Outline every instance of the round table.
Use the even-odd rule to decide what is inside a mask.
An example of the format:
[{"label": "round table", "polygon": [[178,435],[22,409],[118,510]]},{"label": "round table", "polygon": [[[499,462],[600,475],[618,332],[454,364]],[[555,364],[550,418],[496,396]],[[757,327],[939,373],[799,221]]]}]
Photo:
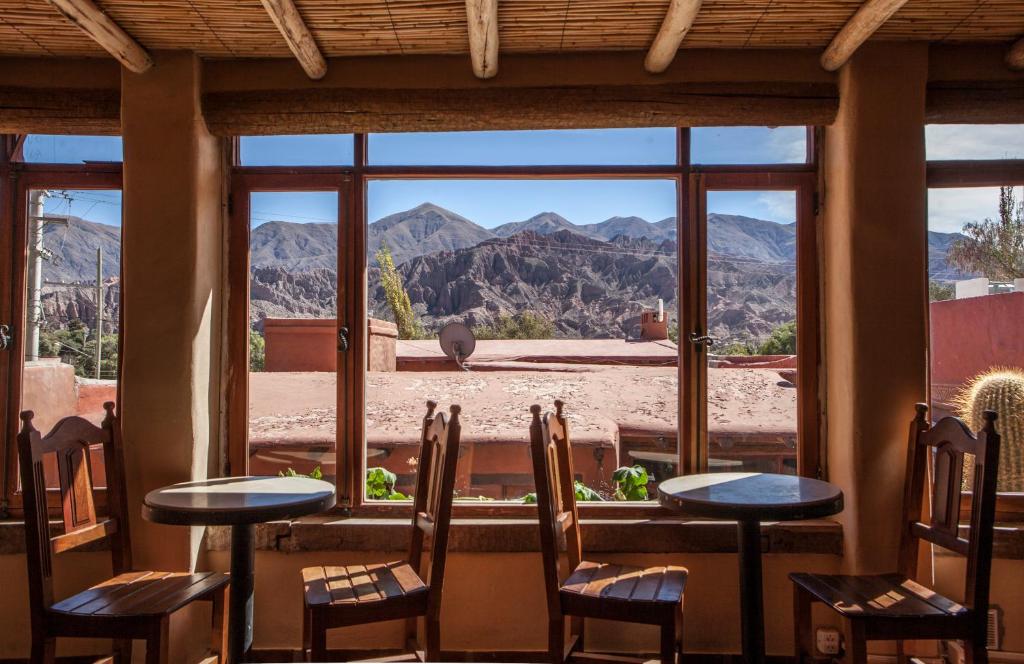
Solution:
[{"label": "round table", "polygon": [[662,482],[659,487],[659,501],[663,506],[687,515],[737,521],[741,604],[742,646],[745,661],[759,664],[765,660],[762,572],[761,522],[820,518],[836,514],[843,510],[843,493],[838,487],[823,481],[789,475],[762,473],[730,472],[697,474],[673,478]]},{"label": "round table", "polygon": [[231,525],[231,542],[228,662],[241,662],[251,646],[253,634],[253,594],[254,582],[255,524],[282,519],[288,519],[321,512],[335,505],[335,487],[326,482],[305,477],[230,477],[176,484],[149,492],[144,498],[143,517],[152,522],[173,525]]}]

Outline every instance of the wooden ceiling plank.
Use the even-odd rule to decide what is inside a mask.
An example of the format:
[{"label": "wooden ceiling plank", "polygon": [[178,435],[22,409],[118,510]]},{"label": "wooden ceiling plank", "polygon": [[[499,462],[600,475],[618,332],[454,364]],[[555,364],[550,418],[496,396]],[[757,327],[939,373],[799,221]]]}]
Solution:
[{"label": "wooden ceiling plank", "polygon": [[702,5],[702,0],[672,0],[660,28],[647,54],[644,65],[646,70],[651,73],[660,73],[665,71],[673,61],[683,40],[693,24]]},{"label": "wooden ceiling plank", "polygon": [[261,2],[305,72],[311,79],[316,80],[323,78],[327,70],[326,62],[310,31],[292,0],[261,0]]},{"label": "wooden ceiling plank", "polygon": [[1021,37],[1011,46],[1007,52],[1005,60],[1006,63],[1010,68],[1018,70],[1024,70],[1024,37]]},{"label": "wooden ceiling plank", "polygon": [[829,71],[836,71],[844,65],[859,47],[867,40],[895,13],[909,0],[867,0],[832,40],[821,57],[822,67]]},{"label": "wooden ceiling plank", "polygon": [[498,0],[465,0],[467,19],[470,54],[474,73],[479,79],[486,79],[494,77],[498,70],[499,39],[498,28]]},{"label": "wooden ceiling plank", "polygon": [[143,73],[152,67],[153,61],[144,48],[101,10],[90,0],[46,0],[64,16],[71,21],[128,69],[135,73]]}]

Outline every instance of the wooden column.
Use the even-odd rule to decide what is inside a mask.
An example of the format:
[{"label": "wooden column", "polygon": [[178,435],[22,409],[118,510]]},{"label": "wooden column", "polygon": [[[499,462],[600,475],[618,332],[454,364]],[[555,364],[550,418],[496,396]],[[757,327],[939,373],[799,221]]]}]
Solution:
[{"label": "wooden column", "polygon": [[156,53],[154,67],[144,75],[124,74],[122,82],[122,120],[124,152],[122,295],[123,301],[122,406],[127,476],[135,563],[145,569],[186,569],[195,563],[203,530],[155,525],[142,520],[139,508],[146,491],[173,483],[205,478],[215,465],[219,431],[219,405],[222,226],[222,143],[207,132],[199,104],[201,63],[193,53]]},{"label": "wooden column", "polygon": [[927,375],[926,199],[924,127],[928,48],[925,44],[874,44],[863,47],[840,73],[840,107],[836,122],[826,128],[824,151],[823,250],[828,478],[840,485],[846,496],[846,509],[840,516],[845,531],[844,572],[859,573],[891,571],[896,561],[908,424],[915,414],[914,403],[925,399]]}]

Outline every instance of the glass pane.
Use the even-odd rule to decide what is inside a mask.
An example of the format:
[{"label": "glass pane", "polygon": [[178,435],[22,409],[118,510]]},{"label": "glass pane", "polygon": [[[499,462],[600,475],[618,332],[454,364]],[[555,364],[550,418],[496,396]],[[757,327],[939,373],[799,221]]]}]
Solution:
[{"label": "glass pane", "polygon": [[762,164],[805,163],[807,159],[807,131],[805,126],[788,126],[784,127],[696,127],[691,130],[691,162],[695,164]]},{"label": "glass pane", "polygon": [[314,134],[308,135],[247,136],[240,137],[239,162],[243,166],[344,166],[353,164],[353,136],[349,134]]},{"label": "glass pane", "polygon": [[[394,489],[406,495],[413,487],[425,399],[462,406],[463,448],[457,479],[458,499],[523,501],[534,489],[528,434],[532,403],[552,411],[555,398],[564,400],[572,431],[575,473],[588,498],[610,501],[651,499],[657,482],[677,473],[677,312],[676,183],[670,180],[503,180],[376,180],[368,183],[368,290],[370,354],[366,391],[367,463],[396,477]],[[455,323],[465,326],[475,338],[475,350],[464,358],[449,358],[438,336],[443,327]],[[641,466],[617,494],[613,474],[618,467]],[[373,497],[384,498],[391,489],[380,490]]]},{"label": "glass pane", "polygon": [[336,477],[337,327],[338,192],[255,192],[250,195],[250,287],[249,462],[251,475],[270,475],[293,472],[332,479]]},{"label": "glass pane", "polygon": [[[1024,264],[1019,229],[1024,228],[1024,187],[929,189],[928,262],[929,293],[931,409],[930,416],[933,420],[949,415],[961,416],[974,431],[983,426],[982,411],[992,408],[1004,419],[1013,407],[998,397],[1013,392],[1004,385],[1024,380],[1024,345],[1021,340],[1020,321],[1024,319]],[[1002,492],[1024,492],[1024,474],[1001,453],[998,488]],[[1015,249],[1012,230],[1000,237],[997,228],[1008,229],[1017,228]]]},{"label": "glass pane", "polygon": [[636,129],[505,131],[371,134],[368,139],[368,161],[374,165],[474,165],[489,166],[518,165],[639,165],[675,164],[676,160],[676,130],[672,128]]},{"label": "glass pane", "polygon": [[1014,159],[1024,159],[1024,124],[978,125],[953,124],[949,125],[926,125],[926,155],[929,160]]},{"label": "glass pane", "polygon": [[96,162],[119,162],[123,161],[122,140],[119,136],[48,135],[31,134],[26,137],[23,148],[23,157],[25,162],[34,163],[73,163]]},{"label": "glass pane", "polygon": [[707,332],[715,341],[708,354],[707,423],[707,448],[702,456],[711,472],[752,471],[796,474],[797,412],[796,363],[796,196],[794,191],[708,192],[707,209]]},{"label": "glass pane", "polygon": [[[119,353],[121,198],[120,190],[50,190],[28,191],[27,222],[25,317],[23,322],[25,355],[21,409],[35,411],[34,426],[45,434],[64,416],[79,415],[99,425],[105,416],[103,402],[116,401]],[[101,445],[93,447],[90,454],[95,486],[105,486],[105,470]],[[48,486],[58,487],[55,465],[46,469]]]}]

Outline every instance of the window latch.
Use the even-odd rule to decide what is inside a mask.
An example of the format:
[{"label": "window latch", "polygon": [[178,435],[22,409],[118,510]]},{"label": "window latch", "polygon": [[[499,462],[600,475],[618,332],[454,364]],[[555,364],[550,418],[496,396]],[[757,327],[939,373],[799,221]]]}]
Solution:
[{"label": "window latch", "polygon": [[701,335],[696,332],[691,332],[688,337],[691,344],[695,346],[697,352],[701,352],[702,349],[711,347],[718,341],[713,337],[709,335]]},{"label": "window latch", "polygon": [[345,352],[349,350],[349,328],[346,326],[340,326],[338,333],[338,351]]},{"label": "window latch", "polygon": [[3,324],[0,327],[0,350],[8,350],[10,347],[13,339],[9,325]]}]

